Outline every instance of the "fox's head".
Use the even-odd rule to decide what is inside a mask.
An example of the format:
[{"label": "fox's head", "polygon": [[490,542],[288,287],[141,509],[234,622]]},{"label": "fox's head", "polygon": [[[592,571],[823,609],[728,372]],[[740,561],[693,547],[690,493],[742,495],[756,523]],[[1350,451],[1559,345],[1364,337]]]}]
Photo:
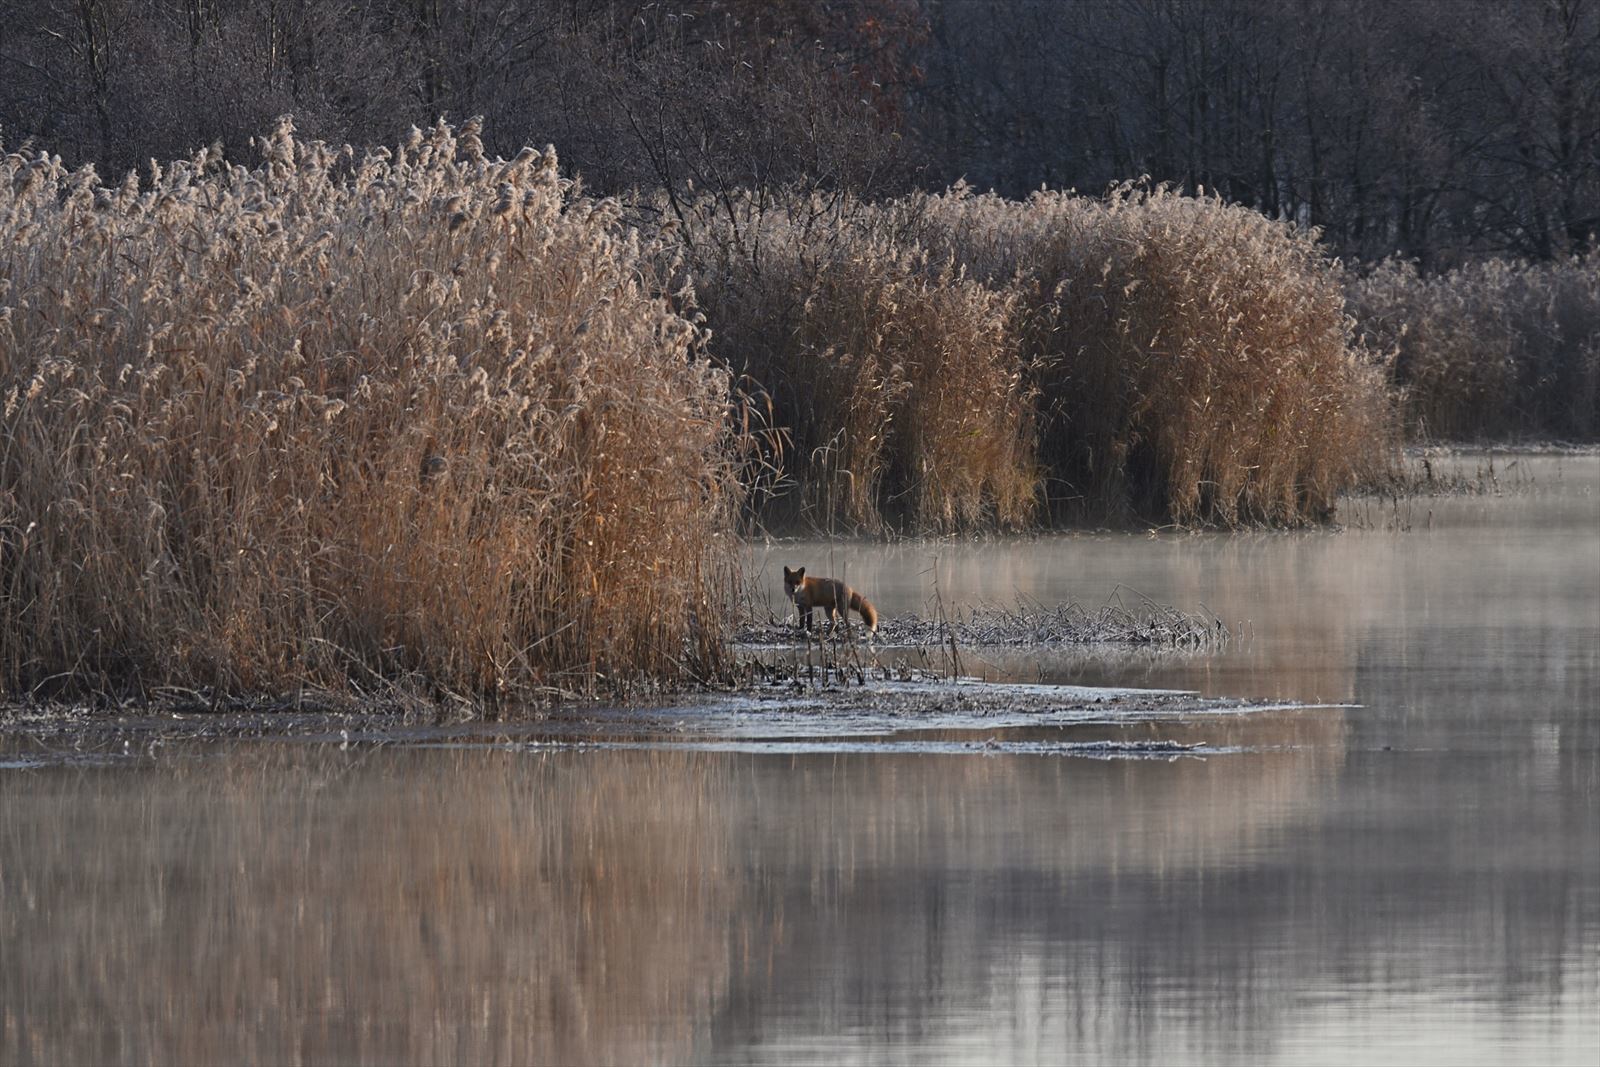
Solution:
[{"label": "fox's head", "polygon": [[804,567],[792,570],[784,565],[784,580],[785,596],[790,599],[794,599],[803,581],[805,573]]}]

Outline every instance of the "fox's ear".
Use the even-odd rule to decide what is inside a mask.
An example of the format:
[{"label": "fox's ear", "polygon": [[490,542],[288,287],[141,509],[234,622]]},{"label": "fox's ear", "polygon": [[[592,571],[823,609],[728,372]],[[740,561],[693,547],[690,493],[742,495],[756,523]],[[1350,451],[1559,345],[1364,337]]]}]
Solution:
[{"label": "fox's ear", "polygon": [[793,572],[795,580],[799,580],[803,578],[805,573],[805,568],[802,566]]},{"label": "fox's ear", "polygon": [[785,579],[789,579],[794,575],[790,568],[786,565],[783,566],[783,571]]}]

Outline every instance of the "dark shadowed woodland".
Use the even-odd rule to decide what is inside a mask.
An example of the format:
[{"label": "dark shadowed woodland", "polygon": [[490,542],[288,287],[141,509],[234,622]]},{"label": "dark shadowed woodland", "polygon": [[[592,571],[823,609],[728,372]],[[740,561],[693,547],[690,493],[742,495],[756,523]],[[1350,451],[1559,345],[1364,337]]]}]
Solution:
[{"label": "dark shadowed woodland", "polygon": [[951,0],[290,0],[7,0],[0,8],[0,125],[12,149],[30,141],[115,178],[150,159],[178,159],[219,140],[231,159],[252,162],[247,143],[290,112],[303,136],[358,146],[395,143],[411,125],[483,115],[487,150],[510,157],[526,144],[556,143],[564,162],[598,196],[645,188],[721,190],[800,185],[878,197],[943,188],[958,180],[1017,199],[1044,185],[1093,193],[1140,175],[1318,228],[1334,254],[1371,262],[1395,254],[1434,270],[1482,253],[1543,260],[1587,251],[1600,220],[1600,20],[1594,0],[1462,3],[1457,0],[1100,0],[982,3]]}]

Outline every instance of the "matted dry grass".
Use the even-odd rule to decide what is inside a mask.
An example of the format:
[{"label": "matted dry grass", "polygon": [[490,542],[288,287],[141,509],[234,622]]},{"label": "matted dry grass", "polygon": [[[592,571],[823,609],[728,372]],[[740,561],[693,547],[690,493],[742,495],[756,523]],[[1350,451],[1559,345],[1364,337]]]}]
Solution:
[{"label": "matted dry grass", "polygon": [[739,493],[728,442],[728,377],[702,357],[688,298],[665,287],[670,259],[619,224],[616,203],[582,198],[558,173],[554,150],[525,150],[512,161],[485,158],[474,122],[457,131],[444,124],[368,155],[296,140],[287,120],[263,144],[265,163],[252,170],[199,156],[113,187],[46,156],[7,155],[0,164],[0,689],[98,692],[175,685],[262,692],[308,685],[368,691],[387,685],[471,693],[579,693],[704,675],[724,656],[720,609],[734,563],[732,531]]},{"label": "matted dry grass", "polygon": [[873,648],[911,647],[936,650],[954,641],[961,647],[1018,647],[1045,649],[1082,645],[1185,649],[1216,648],[1227,644],[1230,635],[1225,625],[1211,614],[1189,612],[1130,593],[1131,607],[1119,593],[1094,609],[1072,601],[1050,606],[1023,601],[1012,607],[990,605],[960,608],[943,617],[904,613],[882,619],[875,634],[853,625],[832,625],[813,633],[800,629],[791,618],[747,621],[734,632],[733,640],[739,644],[788,646],[820,639],[866,639]]}]

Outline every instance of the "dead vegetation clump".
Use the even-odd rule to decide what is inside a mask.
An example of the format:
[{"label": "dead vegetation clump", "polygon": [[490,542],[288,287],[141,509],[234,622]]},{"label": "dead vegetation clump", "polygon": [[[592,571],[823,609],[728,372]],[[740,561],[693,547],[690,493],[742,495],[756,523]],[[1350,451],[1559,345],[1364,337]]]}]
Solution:
[{"label": "dead vegetation clump", "polygon": [[[1072,601],[1050,606],[1029,602],[1010,607],[983,605],[925,617],[909,613],[881,618],[876,635],[850,626],[825,631],[827,639],[865,635],[873,647],[900,647],[942,649],[954,643],[960,647],[1020,647],[1053,648],[1078,645],[1096,645],[1167,649],[1213,649],[1228,643],[1230,633],[1222,622],[1209,614],[1188,612],[1136,595],[1132,606],[1119,594],[1093,609]],[[733,634],[734,643],[746,645],[789,645],[814,639],[791,622],[772,618],[744,623]]]},{"label": "dead vegetation clump", "polygon": [[704,675],[725,656],[719,606],[734,560],[731,530],[739,496],[727,441],[728,377],[700,355],[701,332],[683,316],[693,295],[666,288],[671,257],[619,224],[617,204],[584,198],[558,175],[554,151],[526,149],[510,162],[484,156],[475,121],[457,131],[442,123],[371,155],[297,140],[287,119],[263,143],[265,162],[251,170],[200,155],[114,186],[44,155],[0,159],[0,688],[89,693],[173,685],[262,692],[309,686],[365,690],[395,684],[476,694],[576,693]]},{"label": "dead vegetation clump", "polygon": [[1391,259],[1349,282],[1349,300],[1369,345],[1396,352],[1396,378],[1403,388],[1406,429],[1413,438],[1460,441],[1523,438],[1592,441],[1600,439],[1600,250],[1587,255],[1537,264],[1490,259],[1442,273],[1424,276],[1413,263]]},{"label": "dead vegetation clump", "polygon": [[880,639],[887,643],[937,646],[951,643],[972,647],[997,647],[1020,646],[1049,648],[1074,645],[1114,645],[1171,649],[1215,648],[1228,642],[1228,630],[1218,619],[1143,600],[1133,609],[1116,598],[1094,609],[1072,601],[1056,605],[1020,604],[1013,608],[987,606],[958,611],[948,619],[901,617],[880,626]]},{"label": "dead vegetation clump", "polygon": [[1055,518],[1292,525],[1328,519],[1340,492],[1388,474],[1397,453],[1392,401],[1383,362],[1356,342],[1336,269],[1311,234],[1209,197],[1187,197],[1164,187],[1126,185],[1099,199],[1047,191],[1018,202],[964,188],[876,204],[816,194],[673,203],[675,222],[722,358],[772,399],[774,424],[790,433],[788,450],[772,462],[799,492],[772,497],[762,517],[823,527],[936,531],[1024,523],[1041,501]]}]

